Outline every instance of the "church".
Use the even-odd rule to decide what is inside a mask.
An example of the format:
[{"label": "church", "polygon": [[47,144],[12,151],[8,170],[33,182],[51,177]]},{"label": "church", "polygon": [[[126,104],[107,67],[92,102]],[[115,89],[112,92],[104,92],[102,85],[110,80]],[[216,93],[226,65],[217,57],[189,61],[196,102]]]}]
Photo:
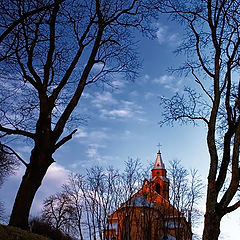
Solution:
[{"label": "church", "polygon": [[182,212],[179,211],[171,205],[169,198],[169,180],[167,177],[167,172],[163,163],[160,151],[159,151],[154,165],[152,171],[152,177],[150,180],[144,179],[141,189],[125,202],[121,204],[121,206],[116,211],[109,215],[108,222],[108,228],[105,232],[105,239],[108,240],[192,240],[191,223],[188,223]]}]

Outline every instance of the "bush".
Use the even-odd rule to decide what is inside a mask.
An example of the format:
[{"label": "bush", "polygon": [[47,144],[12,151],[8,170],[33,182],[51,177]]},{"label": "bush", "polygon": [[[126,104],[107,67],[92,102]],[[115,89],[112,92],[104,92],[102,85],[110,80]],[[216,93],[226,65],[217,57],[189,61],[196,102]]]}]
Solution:
[{"label": "bush", "polygon": [[50,240],[50,239],[43,236],[38,235],[24,230],[22,230],[19,228],[14,227],[10,226],[8,226],[0,224],[0,240],[36,240]]},{"label": "bush", "polygon": [[30,220],[30,228],[31,232],[45,236],[55,240],[75,240],[69,236],[65,234],[60,230],[52,227],[49,223],[45,222],[39,218],[32,218],[34,219]]}]

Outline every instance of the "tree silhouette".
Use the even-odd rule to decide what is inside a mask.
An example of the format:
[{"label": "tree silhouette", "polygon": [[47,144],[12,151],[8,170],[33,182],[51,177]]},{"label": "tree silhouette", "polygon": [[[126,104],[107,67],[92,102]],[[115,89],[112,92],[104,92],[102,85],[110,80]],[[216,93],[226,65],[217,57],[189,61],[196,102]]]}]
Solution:
[{"label": "tree silhouette", "polygon": [[[50,165],[54,162],[53,153],[70,139],[76,131],[69,125],[73,119],[73,113],[79,101],[86,86],[98,83],[111,85],[111,81],[116,73],[128,79],[132,79],[136,77],[139,65],[135,49],[135,30],[139,30],[147,34],[151,33],[150,24],[151,19],[157,17],[158,1],[152,0],[135,0],[129,1],[123,0],[105,1],[95,0],[51,0],[47,1],[31,0],[20,0],[16,1],[1,1],[2,6],[1,13],[1,67],[0,130],[3,137],[23,137],[20,139],[30,139],[32,146],[30,161],[22,161],[27,167],[17,194],[11,215],[9,224],[24,229],[28,227],[28,218],[33,199]],[[68,125],[72,130],[68,132],[64,131]],[[76,114],[74,119],[79,120],[78,115]]]},{"label": "tree silhouette", "polygon": [[228,0],[181,1],[166,1],[165,6],[162,11],[169,14],[183,23],[186,28],[186,33],[183,42],[178,51],[186,54],[186,64],[178,69],[182,71],[190,72],[199,89],[195,91],[187,86],[183,95],[177,94],[170,99],[162,98],[162,105],[164,110],[161,124],[171,124],[175,121],[183,123],[193,122],[195,124],[197,120],[201,120],[206,124],[207,132],[207,142],[210,159],[208,178],[205,218],[204,225],[203,240],[213,240],[218,239],[220,232],[220,223],[223,216],[237,209],[240,205],[240,201],[236,198],[239,187],[240,176],[239,165],[240,127],[240,84],[238,76],[239,70],[240,35],[239,31],[240,21],[239,15],[240,7],[239,1],[233,0]]}]

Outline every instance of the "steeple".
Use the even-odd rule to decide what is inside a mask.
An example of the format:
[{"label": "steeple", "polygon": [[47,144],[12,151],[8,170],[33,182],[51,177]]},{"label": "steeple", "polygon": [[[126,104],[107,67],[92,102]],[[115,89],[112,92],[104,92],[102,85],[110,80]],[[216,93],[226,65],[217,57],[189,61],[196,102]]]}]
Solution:
[{"label": "steeple", "polygon": [[162,160],[160,150],[159,150],[157,154],[157,156],[154,166],[153,170],[154,169],[165,169],[165,166]]},{"label": "steeple", "polygon": [[157,156],[154,166],[152,170],[152,178],[156,176],[159,176],[166,177],[166,171],[164,163],[163,163],[160,151],[160,149],[157,154]]},{"label": "steeple", "polygon": [[163,163],[160,150],[159,150],[157,154],[157,157],[154,166],[152,170],[152,176],[151,183],[154,190],[160,195],[168,201],[169,201],[169,181],[167,177],[166,176],[166,171],[164,163]]}]

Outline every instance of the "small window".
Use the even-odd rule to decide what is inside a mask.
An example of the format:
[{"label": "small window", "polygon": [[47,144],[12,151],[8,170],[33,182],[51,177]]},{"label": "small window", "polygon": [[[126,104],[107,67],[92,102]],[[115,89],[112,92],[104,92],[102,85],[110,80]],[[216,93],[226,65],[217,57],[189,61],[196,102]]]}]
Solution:
[{"label": "small window", "polygon": [[160,184],[158,182],[156,185],[156,191],[159,195],[160,193]]},{"label": "small window", "polygon": [[159,175],[159,172],[157,172],[157,175]]}]

